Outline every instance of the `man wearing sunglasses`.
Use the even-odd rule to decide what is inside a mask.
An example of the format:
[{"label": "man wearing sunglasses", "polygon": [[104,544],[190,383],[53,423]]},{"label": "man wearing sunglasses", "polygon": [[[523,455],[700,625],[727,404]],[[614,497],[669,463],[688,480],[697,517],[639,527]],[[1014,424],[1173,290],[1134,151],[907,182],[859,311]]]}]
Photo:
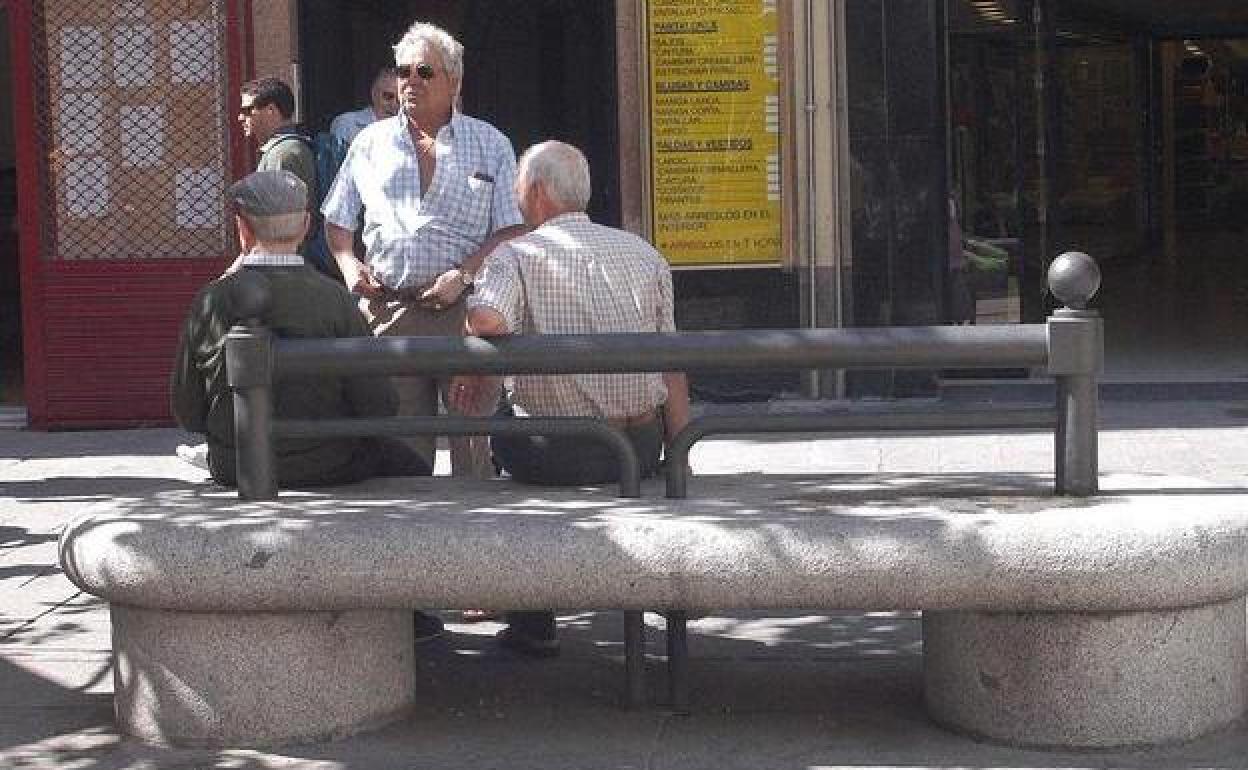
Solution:
[{"label": "man wearing sunglasses", "polygon": [[[257,142],[259,154],[256,171],[284,170],[293,173],[312,191],[318,190],[316,161],[308,139],[298,132],[294,124],[295,96],[286,83],[276,77],[264,77],[244,83],[241,90],[240,110],[238,118],[245,136]],[[302,256],[308,256],[309,240],[305,240],[298,251]],[[310,210],[315,227],[318,218],[314,209]]]},{"label": "man wearing sunglasses", "polygon": [[398,110],[398,96],[396,74],[393,66],[385,66],[379,70],[373,80],[370,92],[370,103],[361,109],[339,114],[331,123],[330,132],[342,140],[345,145],[349,145],[362,129],[374,122],[395,116]]},{"label": "man wearing sunglasses", "polygon": [[[394,48],[400,108],[397,116],[370,124],[356,136],[322,208],[329,246],[341,269],[347,288],[360,297],[360,306],[374,334],[390,336],[462,336],[465,317],[464,298],[484,260],[496,245],[523,231],[523,220],[512,194],[516,159],[510,140],[488,123],[462,114],[458,109],[463,63],[463,46],[438,26],[416,22]],[[395,378],[400,397],[400,415],[435,415],[440,400],[446,405],[446,380],[408,377]],[[493,475],[487,440],[479,437],[451,440],[452,473],[480,477]],[[362,210],[365,257],[358,259],[352,247],[353,233]],[[411,445],[432,462],[433,437],[415,437]]]}]

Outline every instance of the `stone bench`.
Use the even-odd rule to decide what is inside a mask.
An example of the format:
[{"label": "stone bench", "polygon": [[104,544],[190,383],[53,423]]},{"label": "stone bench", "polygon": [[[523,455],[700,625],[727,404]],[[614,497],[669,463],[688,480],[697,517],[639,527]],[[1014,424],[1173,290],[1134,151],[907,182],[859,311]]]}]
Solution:
[{"label": "stone bench", "polygon": [[786,477],[745,475],[693,479],[691,499],[666,499],[652,482],[641,499],[619,499],[612,489],[551,489],[442,478],[383,480],[318,493],[283,493],[278,500],[245,502],[230,493],[180,491],[106,504],[66,528],[61,541],[61,565],[79,587],[110,602],[116,658],[116,713],[122,733],[147,741],[189,746],[254,746],[341,736],[400,717],[418,699],[410,608],[715,609],[923,610],[926,702],[932,718],[953,729],[1011,744],[1044,747],[1110,747],[1187,740],[1232,723],[1246,711],[1245,596],[1248,591],[1248,524],[1243,497],[1230,494],[1169,493],[1105,476],[1106,493],[1094,499],[1054,498],[1046,476],[879,476]]}]

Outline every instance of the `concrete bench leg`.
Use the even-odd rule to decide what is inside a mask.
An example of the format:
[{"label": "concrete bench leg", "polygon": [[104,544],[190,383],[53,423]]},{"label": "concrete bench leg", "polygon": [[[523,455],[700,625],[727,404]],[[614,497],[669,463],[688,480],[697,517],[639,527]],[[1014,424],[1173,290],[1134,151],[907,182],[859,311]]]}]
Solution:
[{"label": "concrete bench leg", "polygon": [[340,737],[392,721],[408,711],[414,698],[415,676],[411,610],[383,610],[279,614],[257,613],[193,613],[135,608],[113,604],[111,608],[115,657],[115,714],[122,733],[146,742],[185,747],[255,747]]},{"label": "concrete bench leg", "polygon": [[1229,725],[1243,716],[1248,700],[1244,598],[1192,608],[1120,613],[924,612],[925,699],[932,718],[954,730],[1013,745],[1056,748],[1104,748],[1186,741]]}]

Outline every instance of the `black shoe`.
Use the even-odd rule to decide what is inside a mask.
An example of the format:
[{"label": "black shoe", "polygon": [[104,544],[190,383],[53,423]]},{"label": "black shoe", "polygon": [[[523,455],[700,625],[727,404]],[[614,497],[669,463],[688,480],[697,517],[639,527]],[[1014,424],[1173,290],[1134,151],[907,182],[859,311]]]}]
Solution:
[{"label": "black shoe", "polygon": [[552,638],[538,638],[521,633],[508,626],[497,633],[496,638],[501,646],[517,653],[536,658],[549,658],[557,656],[560,650],[559,640]]},{"label": "black shoe", "polygon": [[418,644],[438,638],[446,634],[443,622],[440,618],[420,611],[414,611],[413,621],[414,635],[414,642]]}]

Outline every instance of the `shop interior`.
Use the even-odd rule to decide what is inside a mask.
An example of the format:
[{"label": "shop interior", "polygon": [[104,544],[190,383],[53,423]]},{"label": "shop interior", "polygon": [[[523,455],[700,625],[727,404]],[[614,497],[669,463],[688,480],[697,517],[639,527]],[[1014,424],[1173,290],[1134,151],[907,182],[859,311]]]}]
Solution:
[{"label": "shop interior", "polygon": [[[1038,0],[961,0],[954,9],[950,28],[951,184],[967,238],[998,244],[1009,253],[1007,267],[976,276],[978,322],[1039,320],[1049,309],[1040,280],[1046,260],[1068,249],[1084,251],[1096,257],[1105,276],[1097,305],[1107,320],[1107,378],[1127,381],[1248,379],[1248,363],[1237,342],[1248,329],[1248,70],[1248,4],[1233,0],[1208,0],[1178,4],[1164,0],[1059,0],[1038,3],[1053,19],[1040,35],[1030,22]],[[1047,91],[1037,94],[1035,74],[1045,61]]]}]

